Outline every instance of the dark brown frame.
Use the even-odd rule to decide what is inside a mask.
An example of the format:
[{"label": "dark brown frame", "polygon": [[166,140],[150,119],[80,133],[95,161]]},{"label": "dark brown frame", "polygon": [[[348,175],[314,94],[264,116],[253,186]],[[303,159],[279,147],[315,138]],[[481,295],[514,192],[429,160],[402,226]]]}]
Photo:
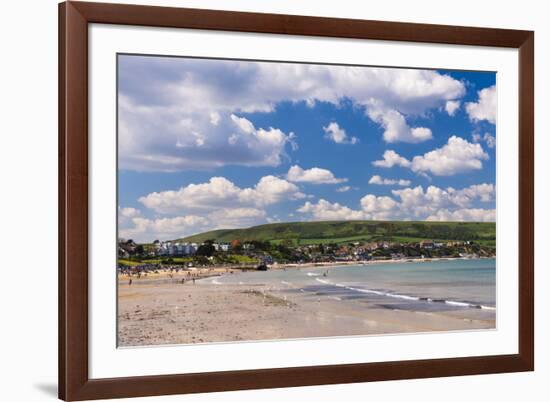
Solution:
[{"label": "dark brown frame", "polygon": [[[434,377],[527,371],[534,370],[534,85],[534,32],[526,31],[358,20],[130,5],[75,2],[59,4],[59,397],[64,400],[81,400],[299,386]],[[519,49],[519,262],[519,353],[512,355],[484,356],[408,361],[300,367],[222,372],[98,379],[89,379],[88,368],[88,29],[89,23],[99,23],[316,36],[503,47]]]}]

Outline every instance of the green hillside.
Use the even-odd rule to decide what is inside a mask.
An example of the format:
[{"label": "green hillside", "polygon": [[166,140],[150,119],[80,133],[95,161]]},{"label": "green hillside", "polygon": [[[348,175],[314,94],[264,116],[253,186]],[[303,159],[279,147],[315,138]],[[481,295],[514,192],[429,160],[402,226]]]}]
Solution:
[{"label": "green hillside", "polygon": [[227,229],[211,231],[198,234],[177,240],[200,243],[210,239],[219,242],[230,242],[234,240],[244,241],[269,241],[274,243],[291,242],[295,245],[304,244],[335,243],[343,243],[359,241],[379,241],[384,240],[402,242],[413,242],[425,239],[440,241],[465,240],[475,241],[486,246],[495,246],[495,223],[465,222],[435,222],[375,221],[325,221],[321,222],[297,222],[266,224],[243,229]]}]

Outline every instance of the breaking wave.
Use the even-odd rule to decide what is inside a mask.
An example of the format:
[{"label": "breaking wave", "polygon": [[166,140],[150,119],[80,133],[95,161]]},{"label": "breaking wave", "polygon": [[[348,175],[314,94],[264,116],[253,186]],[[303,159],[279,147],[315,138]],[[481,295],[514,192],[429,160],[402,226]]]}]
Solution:
[{"label": "breaking wave", "polygon": [[315,280],[323,284],[343,288],[355,292],[395,298],[404,300],[434,303],[445,303],[445,304],[457,307],[481,309],[488,310],[496,310],[496,307],[461,301],[450,300],[442,299],[435,299],[427,297],[421,297],[408,295],[404,294],[378,290],[354,287],[337,283],[333,283],[327,280],[319,278]]}]

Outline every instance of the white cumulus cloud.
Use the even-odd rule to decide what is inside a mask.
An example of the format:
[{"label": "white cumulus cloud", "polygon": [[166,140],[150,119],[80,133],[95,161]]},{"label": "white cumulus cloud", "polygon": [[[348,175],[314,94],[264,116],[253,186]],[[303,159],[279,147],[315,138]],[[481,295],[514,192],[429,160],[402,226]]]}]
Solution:
[{"label": "white cumulus cloud", "polygon": [[394,166],[409,167],[411,166],[411,162],[394,151],[392,150],[386,150],[383,155],[383,159],[374,161],[373,160],[372,164],[377,167],[390,168]]},{"label": "white cumulus cloud", "polygon": [[[422,142],[432,137],[429,128],[408,126],[407,118],[425,115],[429,110],[443,107],[447,101],[460,99],[465,93],[464,84],[448,75],[430,70],[402,69],[251,62],[153,57],[124,56],[119,59],[119,162],[121,168],[142,171],[177,171],[187,169],[207,169],[229,165],[260,166],[278,166],[286,155],[286,148],[296,148],[295,136],[276,127],[256,127],[246,118],[245,113],[272,113],[282,101],[305,102],[312,107],[317,102],[327,102],[337,106],[347,100],[384,128],[384,139],[389,142]],[[328,125],[327,129],[334,140],[357,142],[338,127]]]},{"label": "white cumulus cloud", "polygon": [[345,182],[348,180],[345,178],[336,178],[333,173],[329,170],[321,168],[315,167],[308,169],[303,169],[297,165],[293,165],[289,170],[286,176],[287,180],[294,182],[301,182],[317,184],[336,184]]},{"label": "white cumulus cloud", "polygon": [[461,101],[457,100],[450,100],[445,103],[445,109],[449,116],[454,116],[456,112],[460,109]]},{"label": "white cumulus cloud", "polygon": [[339,126],[337,122],[332,122],[327,125],[322,127],[325,133],[325,138],[327,138],[338,144],[355,144],[359,142],[358,137],[348,136],[345,130]]},{"label": "white cumulus cloud", "polygon": [[495,210],[491,208],[479,208],[475,203],[488,203],[494,200],[495,192],[494,184],[483,183],[460,189],[449,188],[445,189],[430,185],[426,190],[421,186],[391,191],[394,197],[368,194],[360,199],[360,209],[353,209],[338,203],[332,203],[326,200],[322,199],[316,203],[306,202],[297,212],[310,215],[314,220],[356,220],[360,219],[387,220],[438,220],[461,221],[495,221]]},{"label": "white cumulus cloud", "polygon": [[396,209],[399,203],[390,197],[386,196],[379,196],[368,194],[361,199],[360,202],[362,210],[365,215],[366,219],[372,219],[379,220],[390,219],[396,215]]},{"label": "white cumulus cloud", "polygon": [[312,203],[308,201],[296,211],[306,214],[310,214],[315,220],[358,220],[365,219],[362,211],[356,211],[349,208],[338,203],[331,203],[321,198],[317,203]]},{"label": "white cumulus cloud", "polygon": [[431,215],[425,220],[430,221],[465,221],[488,222],[494,222],[496,219],[496,209],[478,209],[461,209],[453,211],[446,210],[446,209],[437,211],[434,215]]},{"label": "white cumulus cloud", "polygon": [[262,222],[266,219],[266,210],[255,208],[223,208],[214,211],[208,214],[208,218],[212,229],[223,228],[233,228],[248,227]]},{"label": "white cumulus cloud", "polygon": [[140,215],[140,211],[138,209],[131,207],[122,207],[124,208],[118,207],[118,215],[127,218],[132,218],[137,216]]},{"label": "white cumulus cloud", "polygon": [[478,133],[474,133],[472,136],[473,142],[478,143],[484,141],[488,148],[495,148],[496,144],[496,140],[495,136],[494,136],[489,133],[485,133],[482,137],[482,135]]},{"label": "white cumulus cloud", "polygon": [[209,219],[199,216],[190,215],[186,216],[180,216],[167,218],[151,219],[140,217],[135,217],[131,219],[132,226],[121,228],[119,230],[119,236],[128,239],[132,239],[139,242],[152,241],[156,239],[166,240],[185,236],[208,229],[210,224]]},{"label": "white cumulus cloud", "polygon": [[267,221],[266,213],[263,209],[253,208],[233,208],[229,207],[211,211],[203,216],[189,215],[151,219],[140,216],[134,217],[119,228],[119,234],[121,238],[132,239],[139,242],[151,242],[156,239],[163,240],[171,240],[191,235],[200,232],[217,229],[228,228],[237,228],[253,226]]},{"label": "white cumulus cloud", "polygon": [[449,176],[459,173],[482,169],[483,161],[489,159],[488,155],[479,144],[471,143],[464,139],[453,135],[444,146],[424,154],[423,156],[415,156],[412,160],[411,168],[414,172],[427,173],[431,173],[437,176]]},{"label": "white cumulus cloud", "polygon": [[298,199],[306,197],[296,185],[283,179],[271,175],[262,177],[254,187],[246,188],[240,188],[224,177],[213,177],[206,183],[190,184],[177,190],[171,190],[159,192],[154,192],[139,198],[139,202],[158,213],[172,213],[184,211],[205,211],[231,207],[260,207],[273,204],[286,199]]},{"label": "white cumulus cloud", "polygon": [[443,189],[436,186],[428,186],[425,190],[420,186],[398,190],[393,190],[392,194],[400,199],[400,206],[416,217],[421,217],[434,211],[441,208],[464,208],[472,205],[473,201],[489,202],[494,199],[495,189],[493,184],[482,183],[484,184],[473,185],[462,189],[458,189],[451,188]]},{"label": "white cumulus cloud", "polygon": [[401,179],[392,179],[382,178],[381,176],[377,175],[373,175],[370,179],[368,183],[370,184],[381,185],[391,185],[408,186],[411,184],[411,180]]},{"label": "white cumulus cloud", "polygon": [[403,114],[396,110],[375,106],[373,106],[367,109],[367,113],[370,118],[381,125],[384,129],[383,137],[386,142],[391,143],[399,142],[418,143],[426,141],[433,138],[430,128],[420,127],[411,128],[407,123]]},{"label": "white cumulus cloud", "polygon": [[468,114],[471,121],[480,121],[485,120],[493,124],[496,122],[497,106],[497,95],[496,86],[492,86],[478,91],[478,102],[469,102],[465,104],[466,111]]},{"label": "white cumulus cloud", "polygon": [[118,210],[118,223],[119,225],[123,225],[130,221],[131,221],[131,219],[140,215],[141,213],[138,209],[131,207],[120,207],[119,205]]}]

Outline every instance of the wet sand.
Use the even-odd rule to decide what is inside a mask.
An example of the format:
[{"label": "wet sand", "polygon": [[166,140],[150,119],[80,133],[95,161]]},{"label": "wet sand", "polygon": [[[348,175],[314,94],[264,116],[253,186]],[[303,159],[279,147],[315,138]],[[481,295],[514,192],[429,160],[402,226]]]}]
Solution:
[{"label": "wet sand", "polygon": [[[170,275],[164,271],[138,279],[134,277],[131,286],[127,277],[119,276],[118,316],[119,320],[119,347],[133,346],[241,341],[400,333],[481,329],[495,328],[495,319],[483,311],[474,309],[438,312],[423,312],[389,309],[365,301],[348,303],[324,295],[306,294],[299,292],[289,293],[287,289],[266,287],[260,284],[235,285],[192,282],[185,272]],[[198,278],[229,273],[204,270],[192,273]]]}]

